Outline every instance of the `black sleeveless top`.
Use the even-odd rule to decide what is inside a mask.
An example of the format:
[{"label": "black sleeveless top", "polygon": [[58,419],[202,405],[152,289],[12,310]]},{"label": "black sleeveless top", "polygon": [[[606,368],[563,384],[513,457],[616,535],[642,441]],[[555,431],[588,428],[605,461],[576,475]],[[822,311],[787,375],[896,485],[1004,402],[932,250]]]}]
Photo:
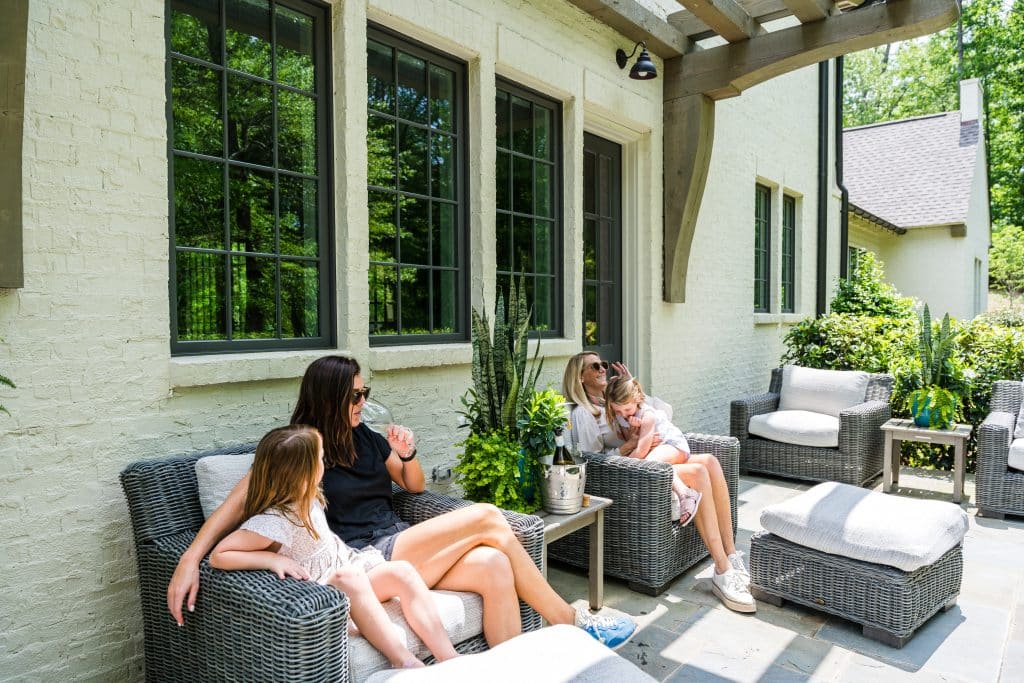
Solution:
[{"label": "black sleeveless top", "polygon": [[325,470],[322,486],[327,505],[325,512],[330,529],[349,545],[357,549],[365,546],[378,537],[391,534],[409,527],[394,513],[391,479],[384,463],[391,451],[387,440],[360,423],[353,431],[353,443],[356,454],[356,460],[352,467],[335,466]]}]

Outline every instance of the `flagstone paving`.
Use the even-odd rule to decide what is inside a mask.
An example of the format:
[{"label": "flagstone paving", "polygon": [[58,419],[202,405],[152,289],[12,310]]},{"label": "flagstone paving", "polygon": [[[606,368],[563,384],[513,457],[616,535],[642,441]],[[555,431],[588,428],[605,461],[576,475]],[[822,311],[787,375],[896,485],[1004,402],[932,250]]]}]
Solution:
[{"label": "flagstone paving", "polygon": [[[902,649],[894,649],[862,636],[860,625],[787,602],[782,608],[759,602],[756,615],[737,614],[723,607],[710,591],[711,562],[703,561],[675,581],[661,596],[653,597],[630,591],[623,582],[606,577],[604,613],[620,612],[633,616],[639,624],[636,634],[617,651],[660,681],[761,681],[778,682],[821,681],[886,683],[905,680],[962,683],[1013,683],[1024,681],[1024,518],[988,519],[975,516],[973,477],[968,476],[964,504],[971,523],[964,545],[964,578],[956,607],[929,620]],[[738,546],[746,552],[751,534],[760,529],[759,514],[765,506],[794,496],[809,485],[777,479],[744,476],[739,487]],[[952,473],[903,468],[895,495],[951,500]],[[586,604],[587,585],[584,573],[557,564],[549,569],[549,579],[557,591],[579,607]]]}]

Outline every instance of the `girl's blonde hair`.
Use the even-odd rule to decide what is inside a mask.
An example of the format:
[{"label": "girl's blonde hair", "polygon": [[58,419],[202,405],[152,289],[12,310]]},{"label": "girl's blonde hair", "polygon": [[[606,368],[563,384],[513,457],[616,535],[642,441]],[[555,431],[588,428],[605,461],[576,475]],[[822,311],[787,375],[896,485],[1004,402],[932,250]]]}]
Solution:
[{"label": "girl's blonde hair", "polygon": [[641,403],[646,399],[639,381],[634,378],[627,378],[620,375],[608,380],[604,393],[606,418],[607,424],[611,426],[620,438],[626,438],[624,430],[620,427],[611,404],[626,405],[633,403]]},{"label": "girl's blonde hair", "polygon": [[322,444],[320,433],[315,428],[304,425],[291,425],[270,430],[260,441],[256,450],[251,472],[244,509],[245,519],[272,509],[278,510],[295,523],[303,526],[313,538],[320,540],[309,516],[314,500],[325,503],[317,478]]},{"label": "girl's blonde hair", "polygon": [[591,356],[601,359],[598,353],[590,351],[583,351],[572,356],[567,363],[563,376],[562,394],[573,404],[584,407],[596,418],[600,413],[600,409],[594,406],[588,397],[582,382],[582,372],[587,364],[584,359]]}]

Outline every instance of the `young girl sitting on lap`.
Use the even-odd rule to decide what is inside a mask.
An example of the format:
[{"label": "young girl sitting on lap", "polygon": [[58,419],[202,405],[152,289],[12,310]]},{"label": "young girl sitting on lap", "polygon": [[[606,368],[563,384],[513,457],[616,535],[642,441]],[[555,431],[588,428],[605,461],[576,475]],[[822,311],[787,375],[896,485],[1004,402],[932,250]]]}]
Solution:
[{"label": "young girl sitting on lap", "polygon": [[366,639],[396,667],[413,668],[425,665],[404,645],[399,628],[391,622],[381,603],[398,596],[405,619],[439,662],[457,656],[424,581],[409,562],[387,561],[373,546],[357,551],[344,544],[329,528],[324,511],[324,499],[319,486],[324,472],[322,440],[318,431],[302,424],[274,429],[262,438],[256,450],[245,505],[245,522],[214,548],[209,563],[217,569],[236,570],[270,569],[283,579],[288,576],[334,586],[348,594],[351,620]]},{"label": "young girl sitting on lap", "polygon": [[[689,445],[680,429],[672,424],[665,413],[644,403],[646,399],[638,380],[620,375],[608,380],[605,390],[605,408],[608,422],[622,439],[627,439],[633,430],[637,436],[637,445],[629,457],[654,460],[674,464],[684,464],[689,458]],[[679,524],[685,526],[693,519],[701,498],[701,493],[686,486],[677,474],[673,472],[672,489],[680,508]],[[653,437],[656,432],[662,443],[652,448]]]}]

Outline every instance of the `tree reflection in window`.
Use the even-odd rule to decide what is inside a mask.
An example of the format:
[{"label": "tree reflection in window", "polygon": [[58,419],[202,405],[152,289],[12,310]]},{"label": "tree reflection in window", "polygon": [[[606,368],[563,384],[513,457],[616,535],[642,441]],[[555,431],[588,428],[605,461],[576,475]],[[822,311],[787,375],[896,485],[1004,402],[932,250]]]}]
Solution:
[{"label": "tree reflection in window", "polygon": [[329,210],[324,154],[325,121],[329,121],[326,46],[327,12],[298,0],[170,0],[169,50],[172,204],[172,237],[174,245],[174,326],[172,343],[177,353],[322,345],[329,340],[328,269],[324,260]]},{"label": "tree reflection in window", "polygon": [[560,131],[561,109],[558,103],[504,81],[499,83],[496,94],[496,214],[497,287],[508,301],[508,284],[513,273],[525,275],[527,299],[531,307],[531,330],[552,335],[559,333],[559,306],[561,287],[559,275],[561,227],[559,182],[560,176]]},{"label": "tree reflection in window", "polygon": [[464,250],[462,242],[462,195],[460,185],[462,117],[460,111],[464,77],[463,65],[378,30],[370,28],[367,46],[367,149],[368,153],[369,313],[371,339],[376,342],[419,335],[435,340],[464,339]]}]

